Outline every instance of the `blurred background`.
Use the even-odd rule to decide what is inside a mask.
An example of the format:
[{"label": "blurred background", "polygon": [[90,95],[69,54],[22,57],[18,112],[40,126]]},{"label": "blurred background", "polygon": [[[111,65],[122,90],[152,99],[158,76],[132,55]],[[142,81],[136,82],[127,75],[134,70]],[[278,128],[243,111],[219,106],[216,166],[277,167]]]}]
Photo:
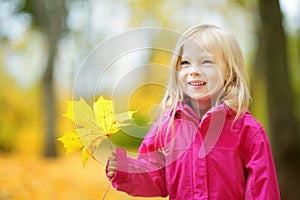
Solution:
[{"label": "blurred background", "polygon": [[[161,49],[134,50],[132,54],[125,51],[123,56],[116,54],[115,61],[103,61],[106,57],[100,57],[94,61],[93,67],[84,67],[95,49],[102,49],[108,57],[118,50],[119,46],[114,46],[117,36],[138,28],[155,27],[174,31],[178,34],[197,24],[215,24],[233,33],[237,38],[242,48],[250,77],[253,100],[250,109],[253,114],[265,127],[271,142],[277,170],[282,199],[295,200],[300,198],[300,54],[300,0],[217,0],[213,1],[195,0],[154,0],[50,0],[0,0],[0,169],[0,199],[47,199],[102,199],[109,184],[105,177],[103,164],[95,161],[89,161],[83,170],[79,152],[66,157],[63,145],[56,140],[66,132],[74,129],[73,123],[61,116],[67,111],[65,101],[82,96],[91,101],[101,94],[109,98],[117,98],[124,103],[125,109],[139,109],[135,116],[136,123],[144,129],[137,135],[128,135],[121,132],[114,135],[113,140],[116,145],[129,149],[137,149],[153,118],[152,114],[163,95],[167,78],[168,70],[162,70],[160,74],[155,69],[167,67],[172,53]],[[175,45],[176,39],[167,35],[139,34],[134,38],[121,45],[129,45],[137,41],[147,41],[147,46],[154,46],[163,42]],[[105,199],[144,199],[132,197],[109,188]],[[113,84],[118,83],[117,89]],[[102,60],[106,65],[101,65]]]}]

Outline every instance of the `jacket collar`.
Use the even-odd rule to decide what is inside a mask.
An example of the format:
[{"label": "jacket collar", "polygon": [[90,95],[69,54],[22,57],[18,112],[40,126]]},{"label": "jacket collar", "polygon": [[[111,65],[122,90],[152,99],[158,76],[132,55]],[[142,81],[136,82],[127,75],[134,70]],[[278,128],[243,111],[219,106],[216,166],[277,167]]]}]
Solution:
[{"label": "jacket collar", "polygon": [[[226,112],[223,114],[230,115],[234,115],[235,117],[236,112],[230,108],[224,103],[222,103],[218,105],[213,107],[206,112],[200,120],[199,116],[196,113],[188,104],[180,103],[179,103],[176,109],[175,116],[176,119],[181,119],[183,118],[194,122],[198,124],[199,124],[200,121],[204,121],[209,118],[213,115],[222,112]],[[171,116],[172,114],[172,110],[169,114]]]}]

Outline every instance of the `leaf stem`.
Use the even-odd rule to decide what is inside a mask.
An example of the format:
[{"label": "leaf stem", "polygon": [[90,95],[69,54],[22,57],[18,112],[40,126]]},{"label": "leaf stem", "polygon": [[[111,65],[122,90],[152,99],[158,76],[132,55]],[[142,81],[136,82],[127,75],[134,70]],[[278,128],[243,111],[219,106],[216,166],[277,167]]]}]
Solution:
[{"label": "leaf stem", "polygon": [[102,200],[106,200],[105,199],[110,188],[110,185],[112,184],[109,184],[106,189],[104,194],[102,198]]},{"label": "leaf stem", "polygon": [[107,135],[110,148],[111,151],[113,151],[113,148],[112,143],[110,139],[110,137],[111,136]]}]

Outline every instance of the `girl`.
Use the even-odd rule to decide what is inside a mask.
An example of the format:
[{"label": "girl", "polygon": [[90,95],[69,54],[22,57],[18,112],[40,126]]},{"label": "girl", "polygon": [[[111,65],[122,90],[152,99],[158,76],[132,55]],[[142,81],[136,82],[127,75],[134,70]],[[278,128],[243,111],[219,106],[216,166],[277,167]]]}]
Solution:
[{"label": "girl", "polygon": [[126,152],[118,148],[109,156],[106,169],[107,176],[117,190],[123,191],[133,196],[153,197],[158,196],[164,197],[168,196],[172,200],[188,200],[192,199],[203,200],[240,200],[244,199],[275,200],[280,199],[274,164],[268,139],[263,128],[248,111],[250,96],[245,77],[245,68],[240,48],[235,38],[230,34],[215,26],[209,25],[200,25],[187,30],[178,43],[171,64],[173,69],[168,90],[162,102],[162,113],[160,118],[152,127],[143,141],[139,149],[138,159],[134,159],[126,156]]}]

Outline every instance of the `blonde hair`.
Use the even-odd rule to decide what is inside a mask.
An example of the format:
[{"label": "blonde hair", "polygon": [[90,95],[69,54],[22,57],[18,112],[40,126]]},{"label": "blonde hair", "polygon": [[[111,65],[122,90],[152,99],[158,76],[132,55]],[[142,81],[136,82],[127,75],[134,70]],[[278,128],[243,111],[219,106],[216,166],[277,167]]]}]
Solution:
[{"label": "blonde hair", "polygon": [[[169,67],[172,69],[169,85],[161,104],[162,110],[162,116],[171,110],[173,111],[170,118],[168,131],[172,127],[174,133],[174,119],[176,108],[179,102],[183,102],[185,98],[178,81],[178,70],[180,69],[180,65],[183,46],[188,40],[197,38],[197,44],[206,51],[214,55],[218,66],[218,60],[222,59],[225,63],[225,77],[224,90],[222,90],[222,94],[219,94],[218,97],[214,103],[218,104],[223,101],[228,107],[237,112],[234,121],[236,121],[248,108],[251,97],[247,82],[248,78],[245,67],[241,50],[237,41],[233,35],[213,25],[198,25],[187,30],[181,37],[178,42]],[[164,123],[162,118],[160,123]]]}]

